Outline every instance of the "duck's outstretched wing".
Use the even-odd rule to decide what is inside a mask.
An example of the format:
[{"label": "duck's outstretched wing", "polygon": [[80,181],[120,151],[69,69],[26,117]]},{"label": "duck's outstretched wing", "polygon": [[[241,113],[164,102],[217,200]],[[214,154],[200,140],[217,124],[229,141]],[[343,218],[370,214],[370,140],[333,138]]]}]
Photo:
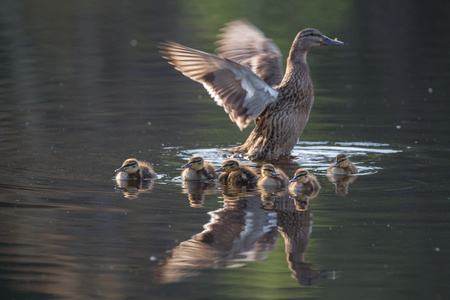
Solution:
[{"label": "duck's outstretched wing", "polygon": [[214,99],[218,105],[223,106],[225,111],[233,122],[242,130],[253,120],[259,116],[270,103],[276,101],[278,92],[271,87],[255,74],[251,70],[248,66],[240,64],[229,59],[220,57],[190,48],[174,42],[166,41],[160,47],[165,59],[168,59],[175,68],[186,76],[194,80],[203,84],[206,89]]},{"label": "duck's outstretched wing", "polygon": [[217,52],[228,58],[243,64],[247,64],[253,71],[256,74],[271,86],[276,86],[282,81],[283,75],[281,60],[282,56],[277,46],[270,39],[266,38],[262,32],[253,25],[245,21],[238,20],[228,23],[222,30],[223,33],[219,35],[220,39],[217,43],[218,47]]}]

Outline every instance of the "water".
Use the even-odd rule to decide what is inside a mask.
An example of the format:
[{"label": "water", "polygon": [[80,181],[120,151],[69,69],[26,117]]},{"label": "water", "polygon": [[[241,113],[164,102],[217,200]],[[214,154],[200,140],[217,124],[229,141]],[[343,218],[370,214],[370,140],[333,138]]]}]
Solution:
[{"label": "water", "polygon": [[[448,186],[449,144],[449,28],[447,3],[396,2],[270,1],[190,1],[76,2],[59,5],[49,1],[3,1],[0,5],[0,151],[0,191],[0,283],[2,299],[353,299],[448,299],[450,191]],[[323,47],[313,50],[308,57],[316,92],[315,104],[306,129],[293,151],[294,159],[277,163],[291,177],[298,167],[305,167],[317,176],[322,188],[316,197],[296,199],[285,192],[273,194],[251,189],[240,193],[215,185],[184,185],[180,177],[181,167],[193,154],[200,154],[218,166],[227,159],[221,150],[243,143],[251,130],[240,131],[208,96],[202,86],[183,77],[161,58],[156,46],[162,39],[171,39],[212,53],[216,34],[225,22],[244,17],[253,22],[278,44],[285,57],[295,34],[303,27],[316,27],[328,36],[347,42],[340,48]],[[152,162],[158,174],[157,181],[137,186],[119,187],[113,179],[115,170],[129,156]],[[358,176],[337,187],[325,173],[337,153],[346,152],[361,171]]]}]

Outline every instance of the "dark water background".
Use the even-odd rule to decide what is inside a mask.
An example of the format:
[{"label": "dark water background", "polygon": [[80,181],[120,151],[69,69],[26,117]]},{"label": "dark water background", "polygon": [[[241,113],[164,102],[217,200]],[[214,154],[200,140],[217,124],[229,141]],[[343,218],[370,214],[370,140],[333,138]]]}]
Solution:
[{"label": "dark water background", "polygon": [[[450,257],[449,117],[450,77],[450,6],[446,1],[153,1],[23,1],[7,0],[0,2],[0,299],[449,299]],[[298,211],[288,195],[261,195],[261,191],[236,193],[217,187],[184,187],[180,179],[181,166],[192,154],[201,154],[218,166],[226,159],[218,150],[244,142],[251,129],[241,132],[214,103],[202,86],[182,76],[164,61],[156,49],[158,42],[168,38],[211,53],[219,30],[226,22],[243,17],[251,21],[277,43],[286,58],[295,33],[306,27],[316,27],[328,36],[347,42],[345,46],[315,48],[308,57],[317,96],[307,127],[293,153],[298,158],[278,164],[290,177],[300,165],[317,175],[323,189],[305,210]],[[152,162],[160,177],[153,184],[122,192],[115,187],[114,172],[128,156]],[[346,152],[362,172],[342,195],[324,174],[335,155]]]}]

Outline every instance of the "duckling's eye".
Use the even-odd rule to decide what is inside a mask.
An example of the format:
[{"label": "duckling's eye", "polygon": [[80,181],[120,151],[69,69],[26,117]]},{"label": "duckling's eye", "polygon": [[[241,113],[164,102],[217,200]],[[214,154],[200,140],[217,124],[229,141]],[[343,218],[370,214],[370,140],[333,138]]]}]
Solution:
[{"label": "duckling's eye", "polygon": [[265,169],[262,171],[272,172],[272,170],[270,169]]}]

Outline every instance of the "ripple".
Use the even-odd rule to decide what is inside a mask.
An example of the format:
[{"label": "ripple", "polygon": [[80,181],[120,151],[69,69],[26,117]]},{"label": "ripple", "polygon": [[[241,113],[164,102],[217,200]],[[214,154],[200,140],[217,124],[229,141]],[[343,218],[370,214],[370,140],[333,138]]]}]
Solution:
[{"label": "ripple", "polygon": [[[347,154],[360,171],[358,175],[368,175],[376,173],[382,168],[375,165],[373,159],[373,155],[390,155],[402,152],[402,150],[392,149],[389,144],[368,142],[336,142],[316,141],[312,142],[308,141],[302,141],[297,143],[292,152],[293,161],[301,166],[320,173],[325,173],[329,166],[338,154],[343,153]],[[215,165],[221,165],[223,162],[231,157],[230,153],[222,149],[212,148],[201,148],[199,149],[178,149],[174,156],[179,157],[183,160],[187,160],[194,155],[201,155],[205,160],[209,161]],[[242,159],[238,159],[244,164],[255,165],[255,163]]]}]

